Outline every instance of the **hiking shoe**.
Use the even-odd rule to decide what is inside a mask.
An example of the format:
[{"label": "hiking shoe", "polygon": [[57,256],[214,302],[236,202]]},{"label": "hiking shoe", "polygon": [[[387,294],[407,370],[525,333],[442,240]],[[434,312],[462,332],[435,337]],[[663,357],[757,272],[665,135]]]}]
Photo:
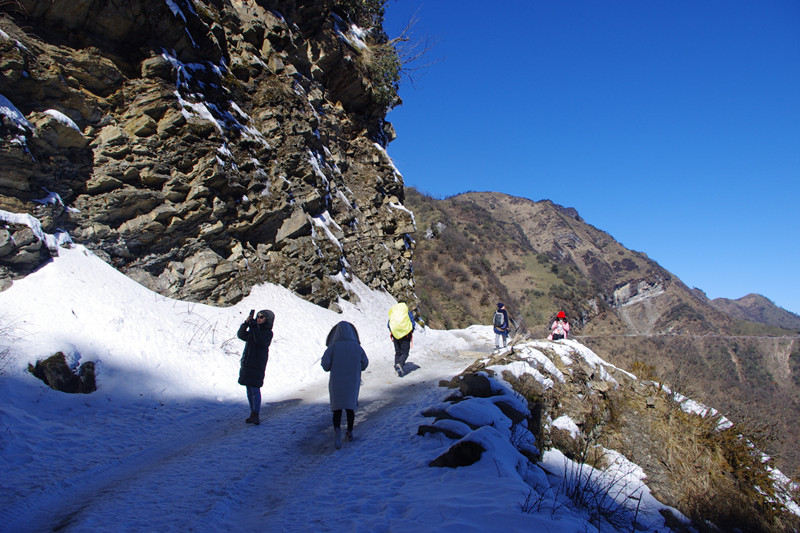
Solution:
[{"label": "hiking shoe", "polygon": [[404,371],[402,365],[398,364],[395,364],[395,369],[399,377],[403,377],[404,375]]},{"label": "hiking shoe", "polygon": [[352,431],[347,430],[345,434],[345,439],[347,442],[351,442],[354,440]]},{"label": "hiking shoe", "polygon": [[342,438],[340,429],[335,429],[334,438],[334,446],[337,450],[342,448]]},{"label": "hiking shoe", "polygon": [[246,420],[246,424],[247,422],[249,424],[254,423],[253,416],[254,418],[255,414],[252,410],[249,416]]}]

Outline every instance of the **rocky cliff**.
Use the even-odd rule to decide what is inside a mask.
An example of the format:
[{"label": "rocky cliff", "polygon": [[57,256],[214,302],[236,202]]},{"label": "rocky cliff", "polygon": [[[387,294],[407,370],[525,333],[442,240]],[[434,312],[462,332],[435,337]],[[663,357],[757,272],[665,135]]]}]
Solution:
[{"label": "rocky cliff", "polygon": [[46,262],[59,239],[84,244],[123,272],[148,287],[168,296],[223,305],[238,301],[256,282],[278,282],[319,305],[335,307],[338,298],[350,298],[340,281],[355,275],[373,288],[384,288],[400,299],[414,302],[411,268],[413,217],[403,206],[403,181],[384,149],[394,134],[384,115],[396,103],[395,80],[375,67],[376,57],[389,46],[378,17],[359,17],[376,22],[372,28],[351,24],[350,13],[331,0],[127,0],[121,3],[87,0],[21,1],[0,3],[0,216],[0,288]]}]

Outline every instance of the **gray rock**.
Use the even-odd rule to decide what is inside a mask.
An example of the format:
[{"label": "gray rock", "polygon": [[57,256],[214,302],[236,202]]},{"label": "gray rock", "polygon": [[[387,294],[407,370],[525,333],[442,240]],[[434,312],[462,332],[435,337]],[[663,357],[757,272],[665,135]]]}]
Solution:
[{"label": "gray rock", "polygon": [[14,241],[11,234],[8,230],[0,228],[0,258],[7,256],[14,252],[16,248]]},{"label": "gray rock", "polygon": [[65,355],[59,352],[44,360],[36,362],[35,366],[29,364],[28,369],[32,374],[43,381],[54,390],[70,393],[90,393],[96,391],[95,370],[95,362],[86,362],[80,365],[77,374],[67,365]]},{"label": "gray rock", "polygon": [[478,443],[470,441],[458,441],[446,451],[429,463],[429,466],[436,467],[445,467],[454,468],[468,466],[478,461],[486,450]]}]

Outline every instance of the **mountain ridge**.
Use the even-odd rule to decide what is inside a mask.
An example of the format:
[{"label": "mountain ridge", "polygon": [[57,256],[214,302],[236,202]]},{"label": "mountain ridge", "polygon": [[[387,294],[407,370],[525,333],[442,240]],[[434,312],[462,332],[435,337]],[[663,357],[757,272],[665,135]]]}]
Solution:
[{"label": "mountain ridge", "polygon": [[797,331],[745,321],[728,314],[641,252],[628,250],[607,233],[584,221],[577,212],[547,200],[535,201],[500,193],[472,191],[436,201],[409,187],[406,202],[414,210],[417,226],[414,270],[422,315],[435,327],[456,328],[478,323],[489,324],[496,301],[505,303],[523,335],[543,339],[556,312],[564,309],[573,325],[572,335],[597,353],[603,353],[611,363],[629,370],[646,368],[652,378],[692,392],[700,400],[742,420],[757,413],[779,424],[782,443],[769,450],[782,458],[785,472],[800,469],[800,457],[791,442],[800,435],[797,397],[800,390],[800,342]]},{"label": "mountain ridge", "polygon": [[770,326],[788,329],[800,330],[800,316],[777,305],[771,299],[759,294],[751,293],[737,299],[715,298],[710,300],[711,305],[738,319],[764,324]]}]

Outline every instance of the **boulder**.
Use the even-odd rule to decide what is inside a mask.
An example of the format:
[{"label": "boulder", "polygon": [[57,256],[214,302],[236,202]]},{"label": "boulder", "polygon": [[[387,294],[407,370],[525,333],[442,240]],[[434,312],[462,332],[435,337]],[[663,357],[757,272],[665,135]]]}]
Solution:
[{"label": "boulder", "polygon": [[459,387],[464,397],[468,396],[486,398],[495,395],[488,377],[484,375],[476,373],[473,373],[462,376],[459,382]]},{"label": "boulder", "polygon": [[55,149],[80,149],[84,148],[88,145],[89,141],[74,124],[71,124],[61,118],[48,113],[39,113],[32,121],[36,128],[36,135],[44,140]]},{"label": "boulder", "polygon": [[470,441],[458,441],[443,453],[429,463],[429,466],[436,467],[445,467],[454,468],[468,466],[479,461],[482,455],[486,450],[481,444]]},{"label": "boulder", "polygon": [[6,229],[0,228],[0,258],[7,256],[14,252],[16,246],[13,240],[10,232]]},{"label": "boulder", "polygon": [[28,369],[32,374],[43,381],[54,390],[70,393],[90,393],[96,391],[95,368],[94,362],[85,362],[81,364],[76,374],[67,364],[64,352],[59,352],[44,360],[37,361],[35,366],[29,364]]},{"label": "boulder", "polygon": [[161,78],[165,80],[171,80],[175,78],[175,75],[173,67],[169,60],[162,55],[157,55],[143,60],[140,67],[142,77],[147,78]]},{"label": "boulder", "polygon": [[276,244],[287,239],[293,239],[303,235],[309,235],[311,231],[311,223],[309,220],[307,215],[300,209],[294,210],[289,218],[285,219],[278,232],[275,238]]}]

